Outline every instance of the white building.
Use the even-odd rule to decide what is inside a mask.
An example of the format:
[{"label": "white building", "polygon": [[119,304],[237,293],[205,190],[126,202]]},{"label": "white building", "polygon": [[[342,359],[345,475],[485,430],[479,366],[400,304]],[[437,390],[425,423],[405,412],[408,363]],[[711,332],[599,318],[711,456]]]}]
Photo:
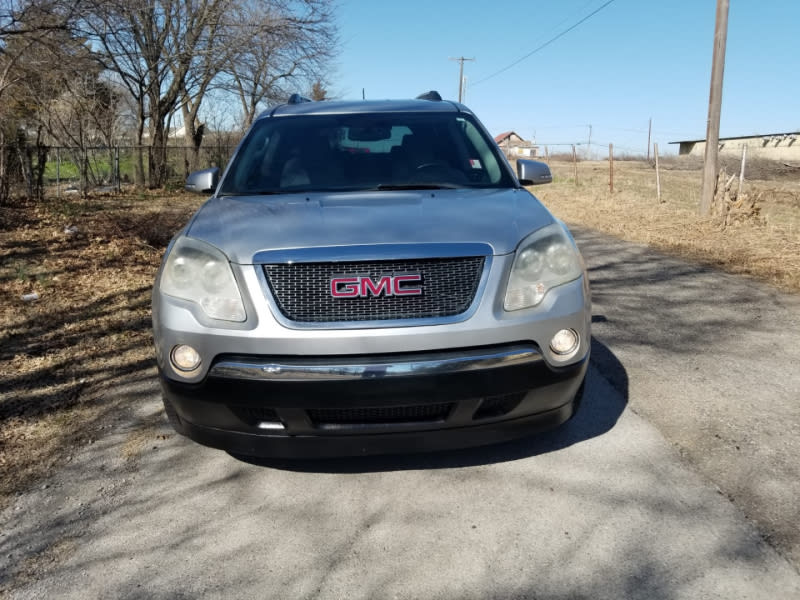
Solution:
[{"label": "white building", "polygon": [[[743,147],[747,146],[747,157],[752,158],[760,158],[781,161],[800,161],[800,132],[790,132],[759,135],[719,138],[720,155],[741,156]],[[706,143],[704,139],[699,140],[692,140],[671,142],[671,144],[679,144],[679,155],[704,156]]]}]

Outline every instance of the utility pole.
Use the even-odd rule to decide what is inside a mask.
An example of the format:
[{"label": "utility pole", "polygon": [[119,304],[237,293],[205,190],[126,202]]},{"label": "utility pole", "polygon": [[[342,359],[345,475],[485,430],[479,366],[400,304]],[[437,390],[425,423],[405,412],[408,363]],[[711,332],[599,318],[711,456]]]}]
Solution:
[{"label": "utility pole", "polygon": [[613,143],[609,143],[609,189],[610,193],[613,193],[613,179],[614,169],[613,162],[614,164],[613,147]]},{"label": "utility pole", "polygon": [[462,56],[460,57],[450,57],[449,61],[450,60],[459,62],[460,66],[459,73],[459,85],[458,102],[461,103],[463,96],[464,79],[463,70],[465,61],[475,61],[475,58],[466,58]]},{"label": "utility pole", "polygon": [[587,151],[586,156],[587,160],[590,160],[591,146],[592,129],[592,125],[590,123],[588,126],[588,134]]},{"label": "utility pole", "polygon": [[658,149],[658,144],[655,142],[654,147],[655,167],[656,173],[657,197],[658,202],[661,203],[661,197],[660,174],[659,168]]},{"label": "utility pole", "polygon": [[647,160],[649,163],[650,157],[651,134],[652,128],[652,118],[650,118],[649,121],[648,131],[647,152]]},{"label": "utility pole", "polygon": [[717,4],[709,103],[707,130],[703,172],[702,192],[699,210],[701,215],[709,215],[714,196],[718,174],[719,132],[727,32],[728,24],[729,0],[717,0]]}]

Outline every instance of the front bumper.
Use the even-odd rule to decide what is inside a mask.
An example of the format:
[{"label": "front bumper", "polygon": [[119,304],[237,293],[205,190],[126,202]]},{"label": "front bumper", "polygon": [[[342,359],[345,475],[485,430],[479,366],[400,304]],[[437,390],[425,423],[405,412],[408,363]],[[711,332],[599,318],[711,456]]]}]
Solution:
[{"label": "front bumper", "polygon": [[528,342],[444,351],[337,357],[310,357],[218,356],[202,383],[179,382],[161,373],[164,402],[177,430],[200,443],[244,455],[286,457],[348,456],[381,453],[426,451],[495,443],[559,425],[570,418],[579,403],[589,357],[563,368],[550,367],[536,346]]}]

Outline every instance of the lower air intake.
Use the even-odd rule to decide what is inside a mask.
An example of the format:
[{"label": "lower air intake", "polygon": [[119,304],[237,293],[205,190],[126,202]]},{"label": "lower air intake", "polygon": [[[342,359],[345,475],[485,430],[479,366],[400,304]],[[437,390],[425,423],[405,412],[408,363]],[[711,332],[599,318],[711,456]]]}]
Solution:
[{"label": "lower air intake", "polygon": [[442,421],[446,419],[453,407],[453,403],[440,403],[411,406],[376,407],[358,408],[342,408],[308,409],[307,414],[315,426],[336,425],[360,425]]}]

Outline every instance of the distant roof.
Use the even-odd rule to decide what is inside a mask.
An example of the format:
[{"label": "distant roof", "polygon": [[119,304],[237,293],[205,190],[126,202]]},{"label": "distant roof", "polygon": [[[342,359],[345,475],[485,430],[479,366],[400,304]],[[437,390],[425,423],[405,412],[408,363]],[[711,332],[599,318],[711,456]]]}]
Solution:
[{"label": "distant roof", "polygon": [[499,144],[506,139],[512,137],[510,136],[515,135],[521,139],[523,139],[520,135],[513,131],[508,131],[498,135],[494,138],[496,143]]},{"label": "distant roof", "polygon": [[[793,132],[786,132],[762,134],[758,134],[738,136],[724,137],[719,138],[719,141],[724,141],[742,139],[769,138],[796,135],[800,135],[800,131],[795,131]],[[691,143],[706,142],[705,137],[700,139],[690,140],[684,140],[669,142],[671,144]]]}]

